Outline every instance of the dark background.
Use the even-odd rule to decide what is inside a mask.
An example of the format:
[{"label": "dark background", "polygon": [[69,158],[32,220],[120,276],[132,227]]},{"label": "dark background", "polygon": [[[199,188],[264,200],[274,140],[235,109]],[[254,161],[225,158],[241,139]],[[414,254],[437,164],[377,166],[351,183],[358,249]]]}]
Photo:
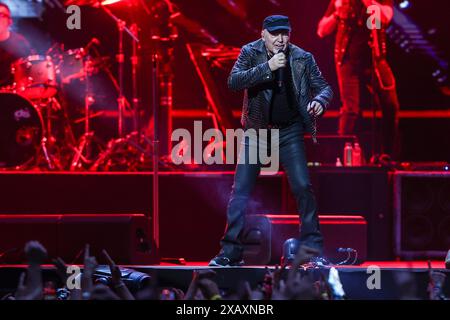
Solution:
[{"label": "dark background", "polygon": [[[271,14],[285,14],[290,16],[293,27],[292,42],[313,53],[323,73],[332,86],[335,93],[335,98],[330,106],[330,110],[338,110],[340,103],[333,57],[334,35],[321,40],[316,34],[316,27],[328,4],[329,0],[286,0],[282,1],[254,0],[235,1],[243,4],[246,9],[247,17],[245,21],[238,19],[228,12],[215,1],[193,0],[178,0],[174,2],[185,16],[198,22],[223,44],[237,47],[259,38],[261,23],[264,17]],[[67,14],[56,8],[46,8],[41,18],[16,19],[15,29],[25,35],[30,41],[37,52],[44,53],[54,42],[63,43],[66,49],[84,47],[93,36],[101,40],[100,53],[108,57],[113,74],[117,74],[117,65],[115,59],[118,43],[118,35],[116,26],[113,20],[98,8],[81,6],[81,30],[67,30],[66,25]],[[397,79],[401,110],[448,110],[450,103],[450,97],[443,94],[436,85],[431,73],[420,56],[406,53],[395,44],[389,43],[388,57]],[[135,1],[126,1],[109,7],[115,14],[128,23],[137,22],[141,29],[141,54],[139,78],[139,92],[142,98],[140,106],[145,114],[143,125],[147,126],[151,108],[151,70],[150,57],[154,47],[149,39],[157,33],[156,28],[161,21],[161,16],[147,15],[142,7],[131,5]],[[204,97],[204,91],[185,48],[185,43],[199,41],[197,36],[178,28],[179,36],[174,43],[174,109],[207,109],[207,103]],[[404,147],[403,159],[416,161],[449,160],[447,140],[443,140],[441,145],[431,150],[419,150],[438,140],[445,134],[449,122],[446,118],[426,120],[416,119],[400,125],[404,136],[410,137],[410,141],[403,141]],[[404,11],[419,25],[429,41],[437,47],[448,62],[450,54],[448,12],[450,8],[449,2],[445,0],[428,1],[424,0],[410,1],[411,7]],[[214,71],[217,79],[216,83],[229,106],[236,110],[240,109],[242,93],[230,93],[226,87],[226,79],[234,61],[230,61],[224,69]],[[130,38],[125,35],[126,67],[125,71],[126,93],[130,97],[131,78],[129,56],[131,45]],[[116,110],[115,93],[111,92],[108,98],[103,98],[92,108],[102,110]],[[337,120],[323,125],[322,132],[335,132],[337,124]],[[106,122],[102,124],[113,136],[116,124]],[[161,1],[145,1],[150,9],[156,8]],[[420,135],[415,137],[416,128],[422,128]],[[106,90],[112,90],[105,83]],[[82,97],[82,90],[76,94]],[[362,109],[370,109],[366,104]],[[248,28],[244,22],[252,26]]]}]

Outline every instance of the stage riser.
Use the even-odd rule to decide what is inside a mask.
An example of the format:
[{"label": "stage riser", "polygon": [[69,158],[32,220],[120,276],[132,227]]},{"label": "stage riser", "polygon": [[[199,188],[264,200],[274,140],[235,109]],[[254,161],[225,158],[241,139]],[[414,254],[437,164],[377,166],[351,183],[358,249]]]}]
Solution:
[{"label": "stage riser", "polygon": [[83,263],[85,245],[90,244],[89,254],[97,257],[99,263],[108,263],[101,251],[105,250],[114,257],[117,264],[154,264],[159,262],[159,256],[151,237],[150,219],[142,214],[129,214],[75,215],[71,214],[63,215],[19,215],[0,215],[0,242],[1,264],[20,264],[28,262],[23,249],[28,240],[38,240],[47,250],[48,256],[44,263],[52,263],[52,259],[59,257],[69,264]]},{"label": "stage riser", "polygon": [[[246,221],[246,227],[243,233],[242,239],[244,246],[244,259],[247,264],[256,265],[282,264],[283,250],[284,242],[288,239],[294,238],[299,239],[299,220],[298,215],[248,215]],[[367,257],[367,222],[360,216],[335,216],[331,215],[325,216],[319,215],[320,230],[324,239],[324,245],[323,256],[334,263],[338,263],[347,259],[347,263],[360,263],[365,261]],[[352,253],[349,255],[337,251],[338,248],[350,248],[356,250],[356,254]]]},{"label": "stage riser", "polygon": [[[98,214],[143,213],[151,217],[152,203],[152,174],[1,174],[0,178],[1,192],[0,213],[7,214]],[[233,180],[233,173],[226,174],[170,174],[160,176],[160,253],[162,257],[183,257],[191,261],[199,261],[209,258],[216,253],[226,222],[226,207]],[[250,214],[277,212],[282,212],[283,179],[279,176],[261,177],[248,208]]]},{"label": "stage riser", "polygon": [[[394,258],[393,249],[393,239],[392,194],[389,174],[387,170],[382,168],[319,168],[311,169],[311,179],[316,196],[319,208],[319,213],[325,215],[335,214],[340,215],[362,215],[367,222],[368,226],[367,234],[368,256],[368,260],[388,260]],[[291,213],[295,210],[295,203],[290,201],[288,207]]]},{"label": "stage riser", "polygon": [[[130,174],[79,174],[49,173],[38,174],[26,173],[1,173],[0,178],[0,214],[87,214],[143,213],[151,217],[152,203],[152,175],[146,173]],[[225,228],[227,203],[233,181],[233,172],[226,173],[183,173],[169,174],[165,173],[160,176],[160,253],[162,257],[182,257],[191,261],[201,261],[210,259],[219,250],[219,242]],[[346,214],[363,216],[368,223],[368,259],[387,259],[392,257],[392,218],[390,209],[388,176],[386,171],[381,169],[347,168],[320,168],[311,168],[310,172],[318,203],[320,214]],[[247,211],[248,214],[287,213],[291,214],[296,212],[296,206],[290,195],[288,184],[285,175],[260,177]]]}]

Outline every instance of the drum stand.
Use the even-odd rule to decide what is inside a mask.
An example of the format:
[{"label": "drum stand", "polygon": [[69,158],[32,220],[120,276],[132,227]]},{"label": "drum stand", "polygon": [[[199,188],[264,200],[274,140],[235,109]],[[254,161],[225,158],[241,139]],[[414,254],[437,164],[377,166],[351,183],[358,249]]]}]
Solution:
[{"label": "drum stand", "polygon": [[40,144],[40,149],[37,155],[36,164],[39,165],[39,160],[42,155],[49,170],[61,169],[60,163],[55,156],[51,154],[49,150],[54,144],[56,140],[52,134],[52,127],[51,123],[52,119],[52,115],[51,112],[52,108],[60,110],[61,106],[55,97],[52,97],[44,104],[46,109],[46,120],[43,126],[43,131],[42,138]]},{"label": "drum stand", "polygon": [[73,148],[75,153],[70,166],[70,170],[73,171],[80,168],[82,166],[82,162],[89,164],[93,161],[88,159],[90,155],[90,149],[94,135],[93,131],[90,130],[90,106],[94,103],[94,99],[92,95],[89,77],[91,74],[90,70],[92,62],[89,56],[84,63],[85,94],[85,99],[84,103],[85,111],[85,120],[84,133],[81,137],[77,147]]},{"label": "drum stand", "polygon": [[[119,91],[118,104],[118,139],[114,139],[109,142],[106,150],[102,152],[97,160],[90,169],[92,172],[98,170],[102,164],[108,165],[120,153],[132,151],[139,155],[131,157],[134,159],[138,158],[141,163],[144,158],[150,158],[151,154],[144,145],[151,145],[151,141],[140,133],[139,124],[139,101],[137,91],[137,73],[138,57],[137,53],[139,40],[138,35],[138,28],[136,24],[132,24],[131,28],[127,28],[126,23],[118,18],[108,9],[104,6],[100,7],[116,22],[119,33],[119,42],[117,58],[119,78],[119,83],[118,87]],[[132,87],[133,101],[132,106],[134,131],[126,136],[124,133],[124,113],[127,105],[127,101],[124,95],[124,67],[125,57],[123,49],[124,31],[132,38],[133,44],[133,54],[131,58],[132,72]]]},{"label": "drum stand", "polygon": [[[126,22],[120,19],[116,16],[105,6],[101,4],[101,9],[108,15],[116,22],[119,33],[118,54],[116,55],[116,59],[118,64],[119,82],[118,112],[118,135],[121,139],[124,135],[123,120],[124,116],[125,108],[127,104],[126,98],[124,94],[124,68],[125,56],[123,47],[124,37],[124,31],[132,38],[133,42],[133,55],[132,60],[133,72],[133,76],[136,76],[136,72],[137,58],[136,54],[137,47],[136,47],[139,42],[137,35],[137,26],[135,25],[130,29],[126,26]],[[135,80],[133,80],[133,87],[135,84]],[[132,111],[137,112],[137,109]],[[132,92],[135,92],[134,88]]]},{"label": "drum stand", "polygon": [[52,160],[49,155],[47,147],[47,139],[44,134],[44,136],[41,140],[40,149],[43,154],[45,159],[47,163],[47,165],[50,170],[54,170],[55,168],[55,166]]}]

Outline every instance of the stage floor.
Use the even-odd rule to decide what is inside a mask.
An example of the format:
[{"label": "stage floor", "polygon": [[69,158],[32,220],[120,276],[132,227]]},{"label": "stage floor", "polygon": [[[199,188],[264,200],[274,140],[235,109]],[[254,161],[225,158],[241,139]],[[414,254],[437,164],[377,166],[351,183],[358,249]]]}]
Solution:
[{"label": "stage floor", "polygon": [[[400,272],[410,272],[411,276],[410,280],[418,299],[428,300],[427,286],[429,279],[429,273],[427,261],[370,261],[360,265],[350,266],[336,266],[345,292],[349,299],[360,300],[394,300],[401,299],[399,285],[396,276]],[[158,287],[173,287],[186,290],[192,278],[192,270],[210,268],[216,272],[216,280],[220,288],[226,292],[234,291],[242,282],[247,281],[253,288],[262,281],[266,270],[266,266],[220,267],[208,267],[206,262],[190,262],[183,265],[179,265],[168,263],[162,263],[158,265],[127,265],[122,267],[136,270],[158,278]],[[14,291],[21,273],[26,269],[27,265],[0,265],[0,279],[2,294]],[[431,261],[432,270],[444,272],[447,276],[445,288],[450,288],[450,270],[446,269],[443,261]],[[43,265],[43,271],[44,279],[57,279],[54,267],[50,265]],[[375,272],[379,272],[379,288],[372,288],[367,284],[373,283]],[[320,274],[328,275],[328,268],[311,270],[317,278]],[[268,266],[272,271],[276,266]],[[450,296],[450,292],[445,292],[445,296]]]}]

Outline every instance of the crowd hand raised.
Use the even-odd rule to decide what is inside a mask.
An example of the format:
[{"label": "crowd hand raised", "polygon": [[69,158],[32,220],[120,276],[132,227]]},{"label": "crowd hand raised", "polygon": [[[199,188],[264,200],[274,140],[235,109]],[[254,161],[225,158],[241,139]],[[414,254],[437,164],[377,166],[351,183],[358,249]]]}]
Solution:
[{"label": "crowd hand raised", "polygon": [[15,295],[15,299],[18,300],[42,300],[43,296],[43,290],[42,286],[35,286],[35,287],[28,285],[25,284],[25,273],[21,273],[19,280],[19,282]]},{"label": "crowd hand raised", "polygon": [[90,248],[89,244],[86,244],[84,252],[84,268],[83,273],[93,275],[93,274],[95,270],[98,265],[96,258],[94,256],[90,256]]},{"label": "crowd hand raised", "polygon": [[325,278],[325,277],[321,272],[320,276],[321,276],[319,280],[314,283],[314,286],[316,293],[314,294],[322,300],[330,300],[332,296],[332,289]]},{"label": "crowd hand raised", "polygon": [[[277,288],[279,287],[282,276],[286,269],[287,264],[285,264],[280,268],[279,264],[275,266],[275,269],[272,274],[271,272],[272,278],[272,290],[273,288]],[[267,271],[270,273],[270,270]]]},{"label": "crowd hand raised", "polygon": [[311,273],[307,273],[304,277],[298,271],[293,277],[289,277],[286,283],[285,294],[289,300],[308,300],[319,299],[318,294],[314,285],[314,281],[313,281]]},{"label": "crowd hand raised", "polygon": [[[231,297],[231,300],[261,300],[263,299],[263,295],[262,291],[257,289],[253,291],[248,281],[242,281],[244,282],[239,281],[237,289],[236,296]],[[261,298],[258,297],[261,296]],[[258,293],[259,290],[259,295]]]},{"label": "crowd hand raised", "polygon": [[[199,295],[201,296],[205,296],[203,290],[198,290],[202,288],[200,288],[200,281],[205,279],[208,280],[212,279],[216,274],[213,270],[209,269],[206,269],[202,270],[194,270],[192,279],[188,289],[185,295],[184,296],[184,300],[195,300]],[[205,285],[205,282],[203,282],[202,285]]]},{"label": "crowd hand raised", "polygon": [[259,285],[258,288],[254,290],[252,290],[250,285],[248,281],[245,281],[244,283],[244,287],[246,298],[250,300],[264,300],[265,298],[265,294],[263,290]]},{"label": "crowd hand raised", "polygon": [[198,282],[198,287],[202,293],[205,298],[209,300],[214,297],[216,296],[220,296],[220,291],[217,284],[211,279],[209,278],[200,278]]},{"label": "crowd hand raised", "polygon": [[287,63],[287,59],[285,54],[282,52],[280,52],[272,56],[272,58],[268,61],[270,70],[273,71],[275,71],[280,68],[286,67]]},{"label": "crowd hand raised", "polygon": [[274,286],[276,281],[277,285],[278,285],[281,275],[280,269],[278,265],[275,266],[275,271],[273,272],[267,267],[265,268],[266,272],[264,276],[263,284],[261,288],[261,291],[264,296],[264,299],[271,299],[273,290],[273,286]]},{"label": "crowd hand raised", "polygon": [[317,101],[313,100],[315,101],[311,101],[307,106],[307,112],[312,116],[318,116],[322,114],[324,110],[323,109],[322,105]]},{"label": "crowd hand raised", "polygon": [[294,261],[289,270],[286,282],[280,279],[279,274],[276,281],[274,276],[274,284],[273,288],[272,299],[276,300],[291,299],[313,299],[317,297],[313,281],[308,274],[308,276],[302,277],[298,270],[300,266],[310,261],[312,257],[319,255],[319,250],[302,245],[296,255]]},{"label": "crowd hand raised", "polygon": [[184,292],[180,289],[176,288],[171,287],[173,288],[166,288],[162,289],[160,294],[159,297],[160,300],[184,300],[185,294],[184,296]]},{"label": "crowd hand raised", "polygon": [[83,294],[83,299],[89,299],[89,296],[93,287],[93,276],[95,269],[98,265],[96,258],[94,256],[90,256],[90,249],[89,244],[86,244],[84,252],[84,267],[81,279],[81,286]]},{"label": "crowd hand raised", "polygon": [[207,278],[208,279],[212,279],[216,276],[216,272],[211,269],[201,269],[203,270],[198,270],[198,274],[199,280]]},{"label": "crowd hand raised", "polygon": [[317,298],[317,294],[312,280],[309,275],[304,277],[301,276],[301,275],[293,265],[289,271],[288,277],[286,281],[280,280],[277,285],[273,287],[272,300],[308,300]]},{"label": "crowd hand raised", "polygon": [[288,298],[286,294],[286,283],[284,280],[280,279],[276,286],[273,287],[272,291],[272,295],[271,299],[274,300],[287,300]]},{"label": "crowd hand raised", "polygon": [[115,263],[109,255],[106,250],[103,250],[102,252],[106,259],[110,269],[112,277],[112,284],[115,286],[120,284],[123,283],[121,276],[121,273],[120,269]]},{"label": "crowd hand raised", "polygon": [[428,290],[429,294],[429,299],[432,300],[444,300],[446,299],[443,294],[444,283],[445,283],[446,278],[446,274],[442,272],[438,271],[431,271],[429,275],[430,278],[427,290]]},{"label": "crowd hand raised", "polygon": [[98,285],[94,286],[90,293],[90,295],[89,299],[92,300],[120,300],[119,296],[114,293],[109,287],[103,284],[96,284]]},{"label": "crowd hand raised", "polygon": [[27,269],[26,283],[25,286],[30,292],[40,291],[42,295],[43,286],[42,277],[42,273],[40,265],[44,262],[47,257],[47,252],[43,245],[36,241],[29,241],[25,246],[24,251],[28,261],[29,265]]},{"label": "crowd hand raised", "polygon": [[198,283],[198,287],[203,296],[207,299],[210,299],[215,296],[220,296],[220,291],[215,281],[213,280],[216,275],[216,272],[210,269],[201,269],[203,270],[199,270],[198,278],[199,277]]},{"label": "crowd hand raised", "polygon": [[175,296],[175,300],[183,300],[185,299],[185,295],[183,291],[180,289],[176,288],[172,288],[173,293],[174,291]]},{"label": "crowd hand raised", "polygon": [[106,250],[103,250],[102,252],[106,259],[108,263],[111,272],[112,278],[112,283],[116,291],[120,298],[124,300],[135,300],[133,296],[129,290],[126,286],[122,279],[122,275],[120,269],[115,263],[109,255]]},{"label": "crowd hand raised", "polygon": [[55,258],[57,259],[52,259],[52,262],[53,264],[56,268],[56,272],[60,279],[64,285],[67,283],[68,274],[67,273],[67,267],[65,262],[59,257]]},{"label": "crowd hand raised", "polygon": [[192,279],[187,291],[184,297],[184,300],[194,300],[197,292],[198,290],[199,272],[198,270],[194,270],[193,273]]},{"label": "crowd hand raised", "polygon": [[28,261],[30,265],[41,265],[47,257],[47,252],[43,245],[36,241],[29,241],[25,246],[24,250]]}]

